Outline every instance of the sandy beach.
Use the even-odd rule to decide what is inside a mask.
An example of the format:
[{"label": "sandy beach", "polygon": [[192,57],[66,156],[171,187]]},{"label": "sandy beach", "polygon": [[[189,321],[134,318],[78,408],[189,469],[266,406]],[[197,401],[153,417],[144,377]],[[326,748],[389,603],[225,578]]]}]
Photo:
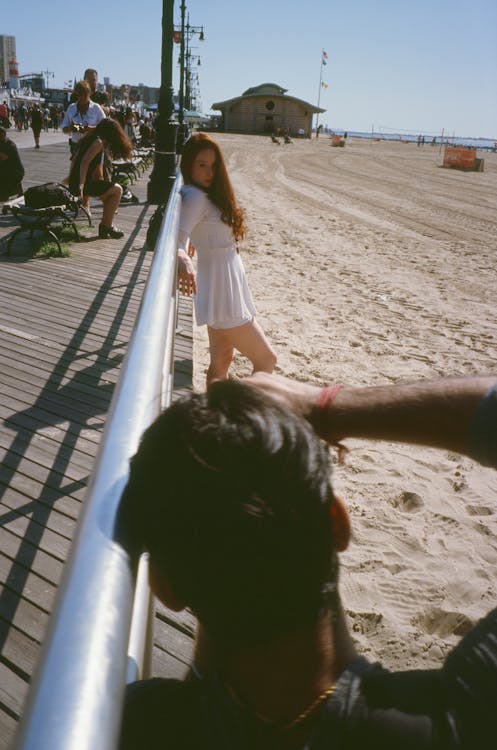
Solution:
[{"label": "sandy beach", "polygon": [[[327,137],[277,146],[269,138],[220,134],[215,136],[224,151],[240,204],[246,209],[249,233],[240,249],[261,323],[276,350],[279,373],[313,383],[380,384],[414,379],[497,371],[497,287],[494,279],[497,260],[497,153],[479,153],[486,163],[482,173],[443,169],[440,147],[410,143],[349,139],[345,148],[332,148]],[[345,464],[335,468],[335,485],[345,499],[352,515],[354,537],[350,550],[342,556],[342,593],[351,628],[364,654],[393,668],[438,666],[444,654],[497,601],[497,474],[460,455],[399,445],[348,441],[350,452]],[[202,391],[207,360],[206,330],[195,329],[195,388]],[[249,364],[238,356],[231,371],[237,376],[250,373]]]}]

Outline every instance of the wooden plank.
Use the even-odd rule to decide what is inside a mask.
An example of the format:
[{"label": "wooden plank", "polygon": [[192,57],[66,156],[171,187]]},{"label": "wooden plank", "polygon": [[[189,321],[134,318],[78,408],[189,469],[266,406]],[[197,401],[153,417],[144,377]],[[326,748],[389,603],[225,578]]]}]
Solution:
[{"label": "wooden plank", "polygon": [[[47,364],[62,366],[64,363],[68,369],[73,369],[77,371],[108,360],[112,363],[126,350],[123,345],[107,343],[105,349],[100,345],[93,348],[86,343],[83,348],[83,340],[74,340],[64,341],[57,338],[49,338],[45,331],[41,334],[26,331],[12,325],[9,319],[10,325],[0,324],[0,345],[14,353],[19,350],[19,338],[24,340],[23,349],[17,353],[31,352]],[[6,320],[7,312],[2,319]]]},{"label": "wooden plank", "polygon": [[160,620],[159,618],[155,618],[154,639],[154,643],[162,649],[187,665],[191,663],[193,652],[194,641],[191,634],[187,635],[184,631],[178,629],[172,625]]},{"label": "wooden plank", "polygon": [[0,620],[0,637],[5,636],[2,652],[2,657],[5,663],[12,667],[14,664],[16,673],[23,679],[28,681],[33,671],[39,655],[40,644],[36,641],[30,638],[24,633],[10,623]]},{"label": "wooden plank", "polygon": [[[21,545],[21,539],[7,529],[0,527],[0,547],[5,555],[26,569],[32,571],[49,582],[57,585],[60,580],[63,569],[63,564],[52,555],[31,544],[25,539]],[[4,615],[0,609],[0,617]]]},{"label": "wooden plank", "polygon": [[13,718],[9,711],[8,713],[0,701],[0,750],[7,750],[10,746],[10,739],[14,734],[17,723],[16,718]]},{"label": "wooden plank", "polygon": [[[27,496],[37,500],[43,497],[51,506],[63,497],[68,497],[80,502],[84,498],[87,476],[78,481],[53,471],[48,472],[46,467],[42,467],[25,456],[17,456],[9,451],[5,451],[0,448],[0,488],[14,487]],[[75,512],[79,512],[74,504],[69,503],[65,511],[73,517],[70,508]],[[0,496],[1,497],[5,489],[1,489]]]},{"label": "wooden plank", "polygon": [[0,552],[0,574],[3,580],[8,581],[9,588],[15,593],[44,612],[48,614],[51,610],[56,590],[56,586],[29,570],[26,574],[26,569]]},{"label": "wooden plank", "polygon": [[[99,415],[99,408],[103,411],[108,407],[114,383],[108,381],[101,384],[96,383],[93,376],[77,373],[75,377],[62,374],[67,371],[64,367],[61,372],[55,367],[51,374],[47,372],[47,377],[53,377],[53,385],[45,384],[45,379],[40,377],[40,370],[28,361],[20,369],[3,365],[4,377],[11,381],[16,381],[18,373],[31,378],[31,383],[38,384],[39,390],[42,394],[54,392],[57,396],[57,401],[61,403],[61,397],[67,392],[70,398],[80,398],[80,403],[84,404],[86,400],[90,400],[94,405],[94,409]],[[107,397],[107,404],[101,402],[103,397]],[[18,357],[19,362],[23,362],[23,357]],[[88,420],[88,409],[86,409],[86,420]],[[19,382],[24,382],[20,377]]]},{"label": "wooden plank", "polygon": [[[78,429],[78,434],[81,434],[81,429],[86,423],[88,415],[88,410],[85,406],[83,397],[79,398],[71,393],[71,388],[64,389],[63,400],[58,389],[49,390],[45,388],[40,392],[40,388],[31,382],[27,382],[20,377],[13,378],[0,371],[0,388],[6,397],[17,400],[16,410],[22,410],[30,407],[35,403],[40,410],[48,411],[49,417],[67,418],[68,411],[72,422],[82,425]],[[85,438],[95,444],[99,444],[99,436],[95,434],[93,430],[86,430]],[[110,400],[107,396],[105,406],[101,403],[102,409],[107,409]],[[100,428],[104,422],[102,418],[96,422],[96,427]],[[92,403],[96,406],[98,402],[96,397],[92,397]],[[15,369],[9,371],[15,374]],[[24,373],[19,371],[20,375]]]},{"label": "wooden plank", "polygon": [[[48,516],[45,522],[46,527],[51,530],[70,540],[73,538],[75,527],[75,522],[73,518],[53,507],[49,503],[45,503],[41,500],[37,498],[38,507],[45,505],[48,512]],[[18,492],[13,488],[9,486],[3,494],[1,503],[2,513],[10,511],[26,516],[31,516],[35,510],[36,506],[32,499]],[[1,522],[5,524],[6,519],[4,515]]]},{"label": "wooden plank", "polygon": [[[32,481],[30,477],[26,477],[16,471],[12,476],[11,481],[7,484],[0,482],[0,492],[1,504],[11,508],[11,503],[15,503],[18,510],[24,512],[21,508],[29,506],[45,506],[51,511],[55,511],[74,522],[78,518],[81,506],[81,501],[68,494],[64,493],[62,488],[58,491],[46,492],[44,486]],[[86,487],[82,492],[86,492]]]},{"label": "wooden plank", "polygon": [[[70,548],[70,541],[40,523],[34,518],[29,518],[13,511],[8,514],[8,520],[5,524],[4,527],[24,542],[27,541],[37,546],[37,548],[48,552],[63,563],[66,559]],[[45,521],[45,513],[40,517]]]},{"label": "wooden plank", "polygon": [[24,599],[20,597],[9,589],[5,588],[2,593],[0,617],[5,621],[8,619],[4,616],[4,612],[15,613],[9,618],[9,622],[14,625],[22,632],[41,644],[49,619],[48,614]]},{"label": "wooden plank", "polygon": [[[0,405],[0,418],[9,424],[8,429],[0,428],[0,432],[7,436],[21,432],[32,432],[31,444],[53,456],[55,451],[60,456],[70,455],[75,463],[85,469],[92,466],[98,448],[98,444],[81,437],[77,428],[69,423],[66,428],[54,426],[54,416],[43,410],[33,406],[30,410],[14,411],[10,408],[5,409]],[[70,447],[64,448],[65,443],[70,443]],[[67,423],[67,416],[62,424]],[[11,400],[8,407],[12,407]],[[57,421],[61,421],[60,417]]]},{"label": "wooden plank", "polygon": [[[6,429],[0,429],[2,444],[7,443],[9,439],[13,441],[18,435],[30,435],[29,443],[41,455],[52,456],[56,455],[60,460],[68,458],[76,466],[85,471],[92,468],[98,446],[79,436],[76,430],[64,429],[56,429],[53,425],[53,419],[47,420],[46,427],[41,418],[43,414],[42,410],[33,409],[33,416],[25,416],[22,412],[16,413],[9,412],[9,420],[10,426]],[[0,407],[0,416],[5,411]],[[46,461],[41,460],[42,464],[46,466]]]},{"label": "wooden plank", "polygon": [[27,683],[15,673],[15,671],[0,662],[0,707],[12,717],[15,718],[19,716],[27,691]]},{"label": "wooden plank", "polygon": [[153,651],[153,664],[152,675],[156,676],[172,678],[181,680],[184,679],[188,671],[188,666],[182,661],[178,659],[173,655],[165,651],[158,646],[154,646]]}]

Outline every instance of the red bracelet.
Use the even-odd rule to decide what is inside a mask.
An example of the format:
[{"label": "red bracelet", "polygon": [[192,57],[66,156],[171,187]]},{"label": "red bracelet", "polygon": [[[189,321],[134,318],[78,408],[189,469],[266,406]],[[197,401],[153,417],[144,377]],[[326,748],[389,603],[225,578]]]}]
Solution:
[{"label": "red bracelet", "polygon": [[[338,392],[344,387],[342,384],[332,386],[324,387],[320,393],[313,409],[313,415],[311,421],[318,433],[325,434],[327,423],[327,418],[323,413],[324,409],[329,410]],[[339,464],[343,464],[348,450],[341,442],[331,443],[338,451],[338,460]]]},{"label": "red bracelet", "polygon": [[338,384],[338,385],[323,387],[316,402],[315,408],[319,409],[323,409],[326,407],[330,407],[334,400],[338,392],[344,387],[342,384]]}]

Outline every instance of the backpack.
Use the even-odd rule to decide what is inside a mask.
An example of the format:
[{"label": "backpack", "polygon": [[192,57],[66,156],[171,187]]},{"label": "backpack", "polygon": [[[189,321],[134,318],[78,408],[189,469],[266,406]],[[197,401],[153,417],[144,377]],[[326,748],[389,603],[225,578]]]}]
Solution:
[{"label": "backpack", "polygon": [[146,242],[148,250],[154,250],[167,206],[167,204],[161,204],[156,209],[150,220],[146,236]]},{"label": "backpack", "polygon": [[27,189],[24,194],[25,205],[33,209],[45,208],[53,206],[59,206],[74,205],[77,199],[69,190],[66,186],[56,182],[33,186]]}]

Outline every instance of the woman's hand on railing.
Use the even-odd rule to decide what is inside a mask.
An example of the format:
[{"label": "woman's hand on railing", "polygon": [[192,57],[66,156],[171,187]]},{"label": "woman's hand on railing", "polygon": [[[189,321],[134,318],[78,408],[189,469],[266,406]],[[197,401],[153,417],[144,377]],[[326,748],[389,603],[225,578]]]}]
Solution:
[{"label": "woman's hand on railing", "polygon": [[184,250],[180,249],[178,251],[178,288],[180,292],[188,296],[195,294],[197,290],[196,285],[196,276],[192,261],[188,254]]}]

